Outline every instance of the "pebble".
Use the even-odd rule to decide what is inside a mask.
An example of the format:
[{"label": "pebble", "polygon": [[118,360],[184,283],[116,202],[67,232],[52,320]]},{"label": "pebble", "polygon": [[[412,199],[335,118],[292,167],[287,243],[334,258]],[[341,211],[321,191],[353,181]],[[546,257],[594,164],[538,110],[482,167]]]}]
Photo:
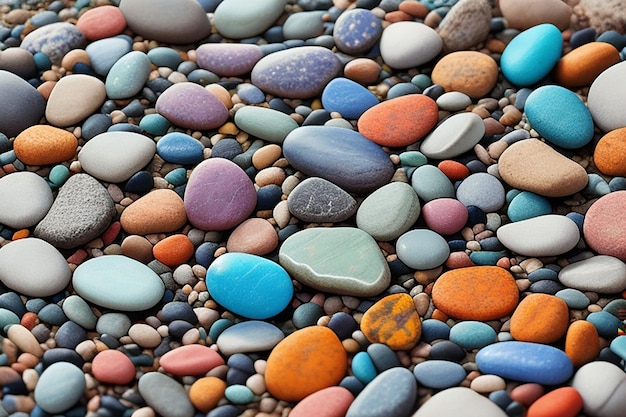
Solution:
[{"label": "pebble", "polygon": [[553,214],[549,214],[503,225],[497,231],[497,237],[503,245],[512,251],[519,254],[532,257],[540,257],[560,255],[574,248],[580,239],[580,232],[576,223],[566,216]]},{"label": "pebble", "polygon": [[251,320],[247,320],[233,325],[222,331],[215,342],[220,352],[224,355],[229,356],[238,353],[258,352],[269,351],[285,337],[284,333],[280,329],[274,325],[263,321]]},{"label": "pebble", "polygon": [[593,324],[585,320],[577,320],[570,324],[566,334],[564,350],[572,362],[575,367],[579,367],[596,359],[600,352],[600,344],[597,329]]},{"label": "pebble", "polygon": [[155,108],[157,112],[173,124],[183,128],[201,130],[208,130],[217,128],[223,125],[228,119],[228,109],[218,97],[208,90],[198,84],[190,82],[181,82],[173,85],[160,94],[156,101]]},{"label": "pebble", "polygon": [[112,37],[121,34],[126,27],[126,19],[120,8],[110,5],[104,5],[86,11],[82,13],[76,22],[76,26],[82,33],[85,38],[89,41]]},{"label": "pebble", "polygon": [[72,126],[82,121],[91,115],[102,106],[107,96],[104,83],[95,77],[82,74],[71,74],[60,79],[55,85],[50,94],[47,101],[45,113],[46,120],[51,124],[58,127]]},{"label": "pebble", "polygon": [[84,45],[86,41],[81,31],[74,25],[68,22],[56,22],[38,28],[27,34],[22,40],[20,47],[34,54],[38,52],[44,53],[53,64],[59,64],[65,54],[74,49],[81,49]]},{"label": "pebble", "polygon": [[216,74],[224,76],[238,76],[250,73],[255,65],[263,56],[263,52],[259,46],[250,44],[220,43],[222,44],[205,43],[199,46],[196,50],[196,61],[199,67],[206,69]]},{"label": "pebble", "polygon": [[[480,349],[496,341],[497,336],[495,330],[487,324],[479,321],[466,320],[457,323],[450,329],[449,340],[468,350]],[[458,384],[453,384],[453,386]]]},{"label": "pebble", "polygon": [[119,350],[110,349],[99,352],[92,360],[92,371],[96,379],[102,383],[114,385],[124,385],[129,383],[134,380],[136,374],[136,370],[134,365],[128,356]]},{"label": "pebble", "polygon": [[428,360],[418,364],[413,368],[413,373],[419,384],[427,387],[441,390],[453,387],[459,385],[466,377],[466,371],[462,366],[454,362],[441,360]]},{"label": "pebble", "polygon": [[439,108],[443,110],[454,112],[462,110],[466,108],[472,104],[472,99],[466,94],[459,91],[451,91],[441,95],[437,98],[436,102]]},{"label": "pebble", "polygon": [[626,391],[626,377],[622,369],[610,363],[601,361],[597,361],[585,365],[578,369],[571,382],[571,387],[575,389],[581,396],[583,400],[583,412],[586,414],[601,417],[617,417],[622,413],[623,407],[623,398]]},{"label": "pebble", "polygon": [[567,304],[569,308],[574,309],[581,310],[586,308],[589,306],[590,302],[589,298],[582,292],[576,289],[572,288],[566,288],[557,292],[555,295],[556,296],[564,300]]},{"label": "pebble", "polygon": [[559,271],[558,277],[559,281],[568,287],[577,289],[583,291],[591,291],[604,294],[619,293],[626,289],[626,264],[616,257],[604,255],[598,255],[569,264]]},{"label": "pebble", "polygon": [[405,69],[422,65],[430,61],[440,53],[443,47],[443,40],[435,30],[423,23],[406,21],[402,22],[392,23],[383,30],[379,43],[380,53],[383,60],[386,64],[393,68],[400,69]]},{"label": "pebble", "polygon": [[0,223],[9,227],[17,229],[32,227],[42,220],[52,205],[54,200],[52,192],[45,180],[35,173],[25,171],[23,172],[16,172],[0,178]]},{"label": "pebble", "polygon": [[498,375],[484,374],[486,375],[480,375],[471,381],[470,386],[471,389],[479,393],[484,394],[501,391],[506,388],[506,381]]},{"label": "pebble", "polygon": [[344,12],[336,19],[333,31],[333,39],[338,49],[343,52],[352,55],[358,55],[363,54],[372,49],[382,34],[382,21],[372,11],[360,8],[355,8]]},{"label": "pebble", "polygon": [[246,220],[234,229],[227,241],[226,247],[229,252],[241,252],[261,256],[266,255],[272,252],[278,247],[279,243],[278,235],[271,223],[264,219],[256,218],[252,218]]},{"label": "pebble", "polygon": [[262,0],[252,5],[244,0],[226,0],[219,3],[214,13],[214,23],[215,27],[220,34],[228,38],[237,39],[241,39],[253,37],[259,35],[271,27],[274,22],[281,16],[284,10],[285,4],[283,0]]},{"label": "pebble", "polygon": [[588,182],[588,177],[584,168],[577,163],[564,156],[545,143],[537,139],[524,139],[512,144],[503,152],[498,161],[498,172],[503,181],[510,186],[518,189],[532,192],[547,197],[562,197],[571,195],[584,189]]},{"label": "pebble", "polygon": [[572,9],[568,4],[558,0],[551,0],[547,1],[533,0],[528,1],[523,5],[513,0],[504,0],[499,3],[500,11],[510,27],[523,31],[537,25],[548,23],[555,25],[559,30],[563,31],[570,27],[570,19],[572,15]]},{"label": "pebble", "polygon": [[435,101],[429,97],[421,94],[409,94],[404,96],[396,97],[377,104],[365,111],[358,120],[358,130],[365,137],[382,146],[400,147],[415,143],[427,135],[438,122],[438,107]]},{"label": "pebble", "polygon": [[626,136],[626,128],[620,128],[611,131],[601,137],[595,147],[593,154],[593,160],[595,165],[602,174],[614,176],[626,176],[626,149],[623,149],[624,145],[624,139]]},{"label": "pebble", "polygon": [[213,369],[225,363],[224,359],[214,350],[206,346],[195,344],[181,346],[169,351],[160,357],[159,364],[169,374],[180,377],[187,375],[203,375],[209,372]]},{"label": "pebble", "polygon": [[379,103],[377,97],[365,87],[354,81],[340,77],[332,80],[328,83],[322,92],[321,97],[322,103],[325,109],[329,112],[337,112],[343,117],[349,119],[358,119],[366,111]]},{"label": "pebble", "polygon": [[478,172],[470,175],[461,182],[456,191],[456,198],[467,207],[474,206],[480,208],[484,213],[494,212],[503,207],[505,203],[505,191],[501,182],[494,176],[490,174],[482,172]]},{"label": "pebble", "polygon": [[0,100],[0,131],[9,137],[14,137],[27,128],[37,124],[45,113],[46,103],[40,93],[30,84],[20,77],[10,72],[4,70],[0,70],[0,89],[4,92]]},{"label": "pebble", "polygon": [[550,201],[546,198],[537,194],[527,191],[522,191],[511,200],[507,208],[507,217],[513,222],[520,221],[552,213],[552,206]]},{"label": "pebble", "polygon": [[565,417],[576,417],[582,409],[583,405],[583,399],[578,391],[571,387],[561,387],[547,393],[538,399],[528,409],[527,417],[542,417],[552,415],[557,415]]},{"label": "pebble", "polygon": [[498,76],[498,67],[496,62],[488,55],[474,51],[460,51],[447,54],[441,59],[437,63],[433,69],[431,76],[433,82],[441,86],[448,92],[454,91],[461,92],[473,99],[478,99],[487,95],[495,87]]},{"label": "pebble", "polygon": [[13,145],[13,149],[17,158],[25,164],[40,165],[47,165],[65,161],[74,158],[78,144],[78,140],[71,132],[55,127],[47,125],[34,125],[24,130],[16,136]]},{"label": "pebble", "polygon": [[226,383],[222,380],[213,376],[208,376],[197,379],[191,386],[188,392],[190,400],[194,407],[204,413],[207,413],[215,408],[223,397],[226,389]]},{"label": "pebble", "polygon": [[491,25],[492,13],[491,6],[487,0],[459,0],[450,10],[439,24],[437,30],[443,41],[445,50],[449,52],[464,50],[474,46],[486,40]]},{"label": "pebble", "polygon": [[44,354],[43,350],[34,335],[25,327],[19,324],[15,324],[5,328],[6,336],[20,351],[31,354],[39,358]]},{"label": "pebble", "polygon": [[176,2],[170,2],[166,0],[158,0],[154,2],[147,0],[120,1],[119,9],[122,13],[129,28],[135,33],[144,38],[165,43],[186,44],[195,42],[209,36],[211,32],[211,25],[208,18],[201,5],[193,0],[176,0]]},{"label": "pebble", "polygon": [[34,58],[32,54],[25,50],[17,47],[9,47],[0,53],[0,70],[4,70],[20,77],[24,79],[28,79],[34,76],[37,70],[35,64]]},{"label": "pebble", "polygon": [[344,76],[347,78],[362,84],[372,84],[378,81],[381,70],[381,66],[374,60],[367,58],[355,58],[344,65]]},{"label": "pebble", "polygon": [[298,127],[298,123],[288,115],[279,111],[269,108],[254,106],[247,106],[239,109],[235,114],[234,121],[238,128],[254,136],[275,144],[282,144],[289,133]]},{"label": "pebble", "polygon": [[568,329],[569,321],[569,310],[567,304],[561,299],[553,295],[536,293],[527,295],[518,305],[511,317],[510,324],[510,332],[514,339],[521,341],[549,344],[557,341],[563,337]]},{"label": "pebble", "polygon": [[289,415],[292,417],[306,417],[313,414],[319,417],[344,417],[355,398],[350,391],[345,388],[339,386],[337,387],[333,386],[318,391],[309,395],[300,401],[291,411]]},{"label": "pebble", "polygon": [[171,268],[174,268],[182,264],[190,259],[194,253],[194,245],[185,234],[175,234],[167,237],[155,244],[153,248],[153,255],[159,262]]},{"label": "pebble", "polygon": [[176,164],[189,165],[200,163],[204,158],[204,145],[199,141],[191,136],[181,132],[170,132],[161,137],[156,144],[156,153],[167,162]]},{"label": "pebble", "polygon": [[[164,285],[159,276],[146,266],[135,260],[121,255],[107,255],[96,258],[89,259],[77,267],[72,278],[72,285],[77,294],[86,300],[103,307],[123,311],[140,311],[148,309],[157,304],[161,299],[165,290]],[[118,290],[124,287],[124,291]],[[115,271],[114,275],[110,271]]]},{"label": "pebble", "polygon": [[469,388],[463,387],[451,387],[438,392],[434,395],[415,412],[411,417],[424,417],[438,415],[457,415],[461,414],[467,417],[504,417],[508,415],[493,402],[484,396]]},{"label": "pebble", "polygon": [[482,119],[476,113],[470,112],[465,112],[452,115],[443,121],[429,134],[420,143],[419,149],[426,157],[440,160],[451,159],[461,155],[473,149],[476,144],[482,139],[485,133],[485,126]]},{"label": "pebble", "polygon": [[521,87],[530,86],[538,82],[550,73],[560,59],[562,43],[561,31],[551,23],[545,23],[528,28],[512,39],[505,48],[501,57],[500,64],[502,72],[506,79],[512,83]]},{"label": "pebble", "polygon": [[382,343],[394,350],[409,350],[415,346],[419,340],[421,333],[421,322],[415,307],[412,297],[407,294],[393,294],[385,297],[378,301],[373,305],[364,313],[360,324],[361,330],[371,343]]},{"label": "pebble", "polygon": [[123,229],[130,234],[145,235],[155,233],[165,233],[174,231],[181,228],[186,222],[187,218],[184,203],[182,199],[177,193],[172,190],[166,189],[154,189],[144,196],[136,200],[126,208],[125,208],[120,217],[120,222]]},{"label": "pebble", "polygon": [[182,385],[170,376],[157,372],[147,372],[140,377],[138,383],[138,390],[141,397],[145,400],[146,404],[159,414],[174,417],[192,417],[195,411],[187,393]]},{"label": "pebble", "polygon": [[623,232],[623,223],[613,221],[622,217],[621,210],[626,199],[626,191],[616,191],[601,197],[592,204],[586,213],[583,225],[583,235],[586,242],[589,246],[599,254],[613,256],[623,261],[626,261],[626,245],[624,241],[626,237]]},{"label": "pebble", "polygon": [[432,300],[436,307],[451,317],[466,320],[478,320],[483,321],[501,318],[511,313],[517,307],[519,292],[513,276],[507,271],[501,268],[493,266],[474,266],[450,270],[444,273],[436,280],[432,290]]},{"label": "pebble", "polygon": [[[338,58],[326,48],[318,46],[303,46],[303,47],[288,49],[272,53],[259,60],[252,70],[251,75],[251,80],[253,84],[268,93],[285,98],[309,98],[320,94],[326,85],[339,74],[342,66]],[[277,78],[276,74],[281,74]]]},{"label": "pebble", "polygon": [[561,85],[570,88],[585,86],[590,86],[597,77],[608,68],[620,62],[619,52],[613,45],[603,42],[590,42],[574,49],[563,56],[556,65],[554,72],[555,80]]},{"label": "pebble", "polygon": [[298,401],[322,389],[338,384],[345,375],[348,365],[346,352],[341,342],[332,330],[322,326],[311,326],[292,333],[276,345],[268,357],[265,372],[265,381],[268,391],[277,398],[286,401]]},{"label": "pebble", "polygon": [[623,69],[626,68],[626,63],[621,62],[611,66],[598,75],[591,85],[587,98],[587,105],[595,123],[602,131],[607,132],[621,128],[626,127],[626,112],[623,111],[620,106],[622,99],[626,94],[626,87],[624,83],[624,73]]},{"label": "pebble", "polygon": [[[573,364],[567,355],[559,349],[549,345],[520,341],[508,341],[497,343],[487,346],[479,351],[476,356],[476,364],[481,372],[497,375],[506,378],[524,382],[532,382],[547,385],[558,385],[568,380],[573,374]],[[511,358],[518,358],[512,362]]]},{"label": "pebble", "polygon": [[416,168],[411,177],[411,185],[422,201],[427,202],[441,198],[455,198],[455,193],[454,186],[444,173],[436,167],[431,165],[423,165]]},{"label": "pebble", "polygon": [[[394,172],[394,168],[388,156],[379,146],[357,132],[344,128],[324,126],[304,126],[293,130],[285,139],[283,146],[283,153],[285,157],[294,168],[309,176],[317,176],[332,182],[346,191],[361,194],[369,193],[388,183]],[[347,156],[350,163],[346,163]],[[341,152],[336,151],[341,148]]]},{"label": "pebble", "polygon": [[291,235],[284,241],[279,250],[279,263],[293,278],[306,285],[319,290],[336,294],[368,297],[378,295],[388,287],[391,278],[389,268],[375,240],[368,233],[356,228],[338,227],[336,228],[314,228],[302,230]]},{"label": "pebble", "polygon": [[[357,227],[371,235],[374,239],[382,241],[392,241],[407,231],[417,220],[420,214],[420,205],[418,196],[411,186],[402,182],[393,182],[381,187],[366,197],[358,207],[356,214],[356,221]],[[387,216],[388,213],[394,213],[394,216]]]},{"label": "pebble", "polygon": [[306,179],[297,185],[287,198],[287,202],[290,213],[303,221],[315,223],[328,223],[341,222],[347,220],[355,214],[357,210],[357,202],[351,195],[331,182],[321,178],[315,177],[311,177]]},{"label": "pebble", "polygon": [[396,242],[396,252],[400,260],[409,267],[418,270],[427,270],[435,268],[443,264],[447,259],[450,253],[449,247],[446,241],[442,236],[431,230],[427,229],[415,229],[407,232],[401,235]]},{"label": "pebble", "polygon": [[86,387],[85,378],[81,369],[70,363],[64,362],[57,362],[47,367],[40,376],[34,391],[34,398],[38,406],[47,413],[56,414],[66,412],[80,400]]},{"label": "pebble", "polygon": [[289,303],[293,294],[293,286],[289,276],[283,267],[271,261],[259,256],[243,253],[227,253],[217,258],[210,266],[207,272],[206,282],[210,293],[214,300],[236,314],[253,319],[266,319],[274,316],[281,312]]},{"label": "pebble", "polygon": [[324,32],[324,26],[323,17],[326,12],[318,10],[314,10],[312,11],[303,11],[300,13],[289,15],[285,21],[284,21],[282,29],[284,38],[288,40],[295,40],[293,39],[304,40],[314,38],[323,34]]},{"label": "pebble", "polygon": [[106,38],[92,42],[85,48],[85,52],[87,53],[91,66],[98,75],[105,77],[116,62],[125,55],[130,52],[131,52],[132,44],[131,40],[123,35],[119,35],[111,38]]},{"label": "pebble", "polygon": [[552,85],[538,87],[526,99],[524,110],[531,125],[540,135],[553,144],[566,149],[576,149],[584,146],[592,140],[594,133],[594,124],[590,113],[583,101],[573,92],[563,87]]},{"label": "pebble", "polygon": [[186,187],[183,200],[189,221],[196,227],[203,230],[226,230],[234,227],[239,224],[252,213],[256,205],[256,192],[253,184],[243,170],[233,162],[220,158],[205,160],[196,166],[192,171]]}]

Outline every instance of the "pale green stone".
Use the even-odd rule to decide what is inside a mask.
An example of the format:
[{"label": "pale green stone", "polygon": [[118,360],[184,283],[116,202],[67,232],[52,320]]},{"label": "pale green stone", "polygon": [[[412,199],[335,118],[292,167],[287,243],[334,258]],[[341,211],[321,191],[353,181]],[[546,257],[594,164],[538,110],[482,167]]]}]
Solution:
[{"label": "pale green stone", "polygon": [[286,239],[280,249],[279,256],[279,262],[290,274],[294,278],[304,284],[318,290],[337,294],[369,297],[377,295],[384,291],[390,283],[390,271],[386,261],[374,239],[367,233],[357,228],[339,227],[337,228],[311,228],[297,232]]},{"label": "pale green stone", "polygon": [[97,318],[86,301],[79,296],[75,295],[72,295],[64,299],[62,306],[63,311],[67,317],[69,319],[78,324],[82,327],[88,330],[96,328]]},{"label": "pale green stone", "polygon": [[262,34],[266,30],[271,27],[282,14],[287,0],[224,0],[219,4],[214,13],[214,24],[220,34],[226,37],[234,39],[240,39],[252,37]]},{"label": "pale green stone", "polygon": [[285,138],[290,132],[298,127],[297,122],[288,115],[279,111],[263,107],[251,106],[241,107],[235,114],[234,119],[235,124],[242,130],[256,137],[273,143],[282,144]]}]

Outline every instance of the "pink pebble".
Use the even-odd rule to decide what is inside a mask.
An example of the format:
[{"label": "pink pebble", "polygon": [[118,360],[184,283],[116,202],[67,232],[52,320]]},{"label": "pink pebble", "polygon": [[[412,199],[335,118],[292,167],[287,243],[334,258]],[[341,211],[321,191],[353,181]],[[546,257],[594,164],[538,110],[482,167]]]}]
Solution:
[{"label": "pink pebble", "polygon": [[535,383],[527,383],[518,386],[513,389],[510,394],[511,399],[521,404],[526,407],[528,407],[539,398],[544,394],[545,390],[543,386],[539,384]]},{"label": "pink pebble", "polygon": [[446,267],[453,269],[462,268],[464,267],[475,266],[475,265],[466,252],[462,251],[455,252],[451,252],[449,256],[445,263]]},{"label": "pink pebble", "polygon": [[195,344],[181,346],[170,351],[161,356],[159,364],[163,369],[166,372],[176,376],[203,375],[218,366],[225,364],[224,360],[217,352],[210,348],[202,345]]},{"label": "pink pebble", "polygon": [[114,385],[125,385],[133,381],[136,375],[136,370],[134,365],[128,356],[120,351],[111,349],[102,351],[95,356],[92,362],[92,372],[95,378],[102,383]]},{"label": "pink pebble", "polygon": [[585,216],[583,227],[584,238],[589,246],[595,251],[600,254],[614,256],[626,262],[626,222],[623,221],[624,215],[624,207],[626,207],[626,191],[616,191],[603,196],[594,202],[589,208]]},{"label": "pink pebble", "polygon": [[81,15],[76,23],[77,28],[81,31],[86,39],[90,41],[112,37],[120,34],[126,29],[126,19],[118,7],[107,5],[90,9]]},{"label": "pink pebble", "polygon": [[465,225],[468,219],[468,213],[466,208],[460,201],[450,198],[440,198],[427,202],[422,208],[422,216],[427,226],[432,230],[443,235],[451,235],[461,230]]},{"label": "pink pebble", "polygon": [[345,388],[337,386],[333,386],[321,390],[307,396],[296,405],[289,414],[290,417],[306,417],[310,416],[323,417],[344,417],[347,411],[354,399],[353,395]]}]

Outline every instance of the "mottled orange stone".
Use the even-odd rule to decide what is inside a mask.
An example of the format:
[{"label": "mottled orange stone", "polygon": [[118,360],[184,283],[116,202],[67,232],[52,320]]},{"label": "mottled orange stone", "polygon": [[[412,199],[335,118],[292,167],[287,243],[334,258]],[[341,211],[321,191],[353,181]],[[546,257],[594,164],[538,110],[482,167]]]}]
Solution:
[{"label": "mottled orange stone", "polygon": [[378,301],[367,310],[364,314],[361,321],[361,330],[370,342],[375,343],[382,343],[387,345],[394,350],[408,350],[414,347],[417,343],[421,335],[421,321],[416,309],[413,299],[410,295],[401,293],[389,295]]},{"label": "mottled orange stone", "polygon": [[159,241],[153,248],[153,254],[156,259],[163,264],[170,267],[175,267],[180,265],[192,257],[194,253],[194,245],[185,234],[176,234]]},{"label": "mottled orange stone", "polygon": [[583,408],[583,399],[579,392],[574,387],[561,387],[549,392],[541,397],[530,406],[525,417],[551,417],[555,416],[564,417],[576,417]]},{"label": "mottled orange stone", "polygon": [[556,341],[563,337],[567,330],[569,322],[569,310],[565,301],[558,297],[552,295],[536,293],[528,295],[520,302],[511,318],[510,325],[510,332],[514,339],[521,341],[549,344]]},{"label": "mottled orange stone", "polygon": [[618,176],[626,176],[626,127],[607,132],[598,142],[594,150],[593,160],[597,168],[605,175]]},{"label": "mottled orange stone", "polygon": [[603,42],[590,42],[574,49],[562,57],[558,62],[554,70],[554,75],[558,84],[566,87],[573,88],[591,85],[598,75],[611,66],[621,61],[618,50],[611,44]]},{"label": "mottled orange stone", "polygon": [[13,148],[17,158],[25,164],[34,165],[48,165],[73,159],[76,155],[78,141],[74,134],[63,129],[47,125],[35,125],[26,129],[16,136],[13,144]]},{"label": "mottled orange stone", "polygon": [[600,352],[600,346],[598,333],[596,327],[591,323],[585,320],[577,320],[570,324],[566,334],[565,345],[564,351],[570,358],[575,367],[579,367],[596,359]]},{"label": "mottled orange stone", "polygon": [[433,82],[442,86],[447,92],[454,91],[462,92],[474,99],[480,98],[488,94],[494,87],[497,81],[498,75],[498,66],[495,60],[488,55],[477,51],[458,51],[446,55],[438,61],[433,70],[431,76]]}]

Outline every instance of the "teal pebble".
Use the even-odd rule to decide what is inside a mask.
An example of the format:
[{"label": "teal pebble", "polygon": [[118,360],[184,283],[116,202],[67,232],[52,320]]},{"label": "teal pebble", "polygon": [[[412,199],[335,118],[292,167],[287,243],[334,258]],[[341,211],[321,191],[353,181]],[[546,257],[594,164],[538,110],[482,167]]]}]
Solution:
[{"label": "teal pebble", "polygon": [[626,336],[620,336],[622,337],[617,337],[610,343],[610,347],[609,347],[611,351],[612,352],[618,356],[623,360],[626,360]]},{"label": "teal pebble", "polygon": [[122,99],[132,97],[139,93],[148,79],[151,69],[151,63],[146,54],[140,51],[131,51],[122,57],[114,64],[109,71],[105,81],[105,87],[107,95],[110,99]]},{"label": "teal pebble", "polygon": [[217,75],[207,70],[203,69],[196,69],[192,71],[187,75],[188,81],[205,86],[220,81],[220,77]]},{"label": "teal pebble", "polygon": [[227,387],[225,391],[225,398],[234,404],[240,405],[241,404],[246,404],[252,402],[254,399],[254,393],[247,386],[243,385],[236,384]]},{"label": "teal pebble", "polygon": [[353,358],[351,364],[351,368],[354,376],[362,383],[366,385],[374,379],[377,375],[377,371],[374,363],[371,358],[367,352],[361,351],[356,354]]},{"label": "teal pebble", "polygon": [[49,414],[59,414],[69,409],[77,403],[80,399],[86,386],[85,377],[81,369],[74,365],[68,362],[57,362],[50,365],[44,370],[39,379],[35,388],[34,397],[36,404]]},{"label": "teal pebble", "polygon": [[177,51],[171,48],[167,47],[156,47],[147,52],[147,56],[152,63],[153,64],[158,67],[166,67],[172,69],[177,69],[178,65],[182,64],[182,59]]},{"label": "teal pebble", "polygon": [[144,116],[139,123],[139,127],[144,131],[149,134],[154,135],[161,136],[166,134],[168,130],[171,126],[171,123],[164,117],[157,113],[149,114]]},{"label": "teal pebble", "polygon": [[607,182],[599,175],[594,173],[588,173],[588,183],[583,192],[586,196],[591,198],[598,197],[605,195],[611,192],[611,188]]},{"label": "teal pebble", "polygon": [[550,201],[544,197],[528,191],[522,191],[513,198],[510,203],[507,210],[507,215],[511,221],[516,222],[551,213],[552,211],[552,207]]},{"label": "teal pebble", "polygon": [[611,192],[616,191],[622,190],[626,190],[626,178],[624,177],[613,177],[609,182],[609,188]]},{"label": "teal pebble", "polygon": [[390,99],[411,94],[419,94],[423,91],[414,84],[409,82],[399,83],[391,87],[387,93],[387,99]]},{"label": "teal pebble", "polygon": [[45,53],[41,52],[36,52],[33,56],[35,65],[39,71],[45,71],[51,69],[52,64],[49,58]]},{"label": "teal pebble", "polygon": [[304,303],[297,307],[293,312],[292,321],[295,327],[299,329],[310,326],[316,325],[319,319],[325,314],[323,308],[319,305],[315,303],[310,302]]},{"label": "teal pebble", "polygon": [[596,328],[600,336],[605,338],[610,339],[616,336],[618,332],[618,329],[625,327],[622,321],[621,321],[615,316],[605,311],[604,311],[590,313],[587,317],[586,320],[592,323]]},{"label": "teal pebble", "polygon": [[9,310],[4,308],[0,308],[0,328],[4,329],[8,326],[15,324],[20,324],[20,319],[16,314]]},{"label": "teal pebble", "polygon": [[449,340],[457,344],[467,350],[479,349],[490,344],[495,342],[497,335],[495,330],[487,324],[479,321],[462,321],[454,325],[450,330]]},{"label": "teal pebble", "polygon": [[411,180],[411,184],[414,189],[420,198],[425,202],[440,198],[455,198],[455,190],[453,185],[445,174],[435,166],[431,165],[424,165],[417,168],[413,173]]},{"label": "teal pebble", "polygon": [[617,299],[610,301],[603,309],[603,310],[616,316],[618,316],[620,310],[626,310],[626,299]]},{"label": "teal pebble", "polygon": [[62,186],[69,177],[70,173],[69,169],[64,165],[59,165],[54,166],[50,171],[48,177],[49,181],[54,187],[58,187]]},{"label": "teal pebble", "polygon": [[469,256],[471,261],[478,266],[482,266],[489,265],[494,266],[497,264],[498,260],[504,257],[507,257],[507,251],[488,251],[484,250],[482,251],[476,251],[472,252]]},{"label": "teal pebble", "polygon": [[279,111],[267,108],[252,106],[245,106],[236,111],[234,121],[238,128],[258,138],[274,143],[281,144],[289,133],[298,127],[297,122],[288,115]]},{"label": "teal pebble", "polygon": [[225,330],[234,324],[231,320],[225,318],[221,318],[214,322],[211,326],[209,330],[208,336],[212,341],[216,341],[220,334]]},{"label": "teal pebble", "polygon": [[187,171],[184,167],[180,167],[174,169],[166,174],[164,178],[167,182],[175,186],[179,186],[185,184],[187,181]]},{"label": "teal pebble", "polygon": [[564,301],[565,301],[569,308],[579,310],[586,309],[589,304],[590,304],[590,300],[586,297],[584,293],[578,290],[571,288],[566,288],[559,291],[554,295]]},{"label": "teal pebble", "polygon": [[425,74],[418,74],[411,79],[411,83],[413,84],[422,90],[424,90],[432,85],[432,82],[429,76]]}]

